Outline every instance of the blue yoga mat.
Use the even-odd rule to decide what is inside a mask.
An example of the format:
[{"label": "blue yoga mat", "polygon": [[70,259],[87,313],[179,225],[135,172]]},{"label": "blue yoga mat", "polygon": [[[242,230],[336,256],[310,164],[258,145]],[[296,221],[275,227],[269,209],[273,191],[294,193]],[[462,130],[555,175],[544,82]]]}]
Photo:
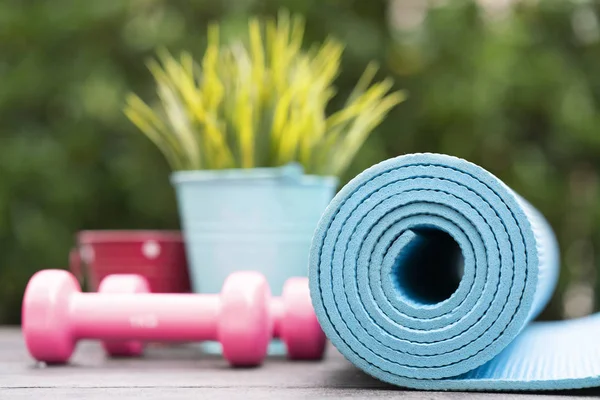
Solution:
[{"label": "blue yoga mat", "polygon": [[436,390],[549,390],[600,386],[600,316],[596,315],[576,320],[531,323],[551,297],[557,280],[559,265],[558,246],[550,226],[536,209],[489,172],[467,161],[450,156],[433,154],[413,154],[388,160],[369,168],[351,181],[336,196],[321,219],[313,240],[309,272],[312,298],[320,323],[331,341],[348,360],[372,376],[399,386]]}]

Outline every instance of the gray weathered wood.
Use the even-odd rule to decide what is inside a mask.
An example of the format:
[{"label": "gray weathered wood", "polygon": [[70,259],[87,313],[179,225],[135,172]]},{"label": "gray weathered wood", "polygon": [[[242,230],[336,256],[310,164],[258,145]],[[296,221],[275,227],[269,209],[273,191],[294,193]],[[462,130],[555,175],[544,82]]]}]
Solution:
[{"label": "gray weathered wood", "polygon": [[572,396],[600,396],[600,391],[593,390],[548,394],[543,396],[532,394],[456,393],[407,391],[384,384],[359,371],[343,358],[333,347],[329,348],[326,359],[321,362],[289,362],[282,358],[272,357],[261,368],[245,369],[230,369],[221,357],[203,355],[197,346],[189,345],[163,347],[151,346],[142,359],[107,359],[96,341],[80,343],[70,365],[48,367],[34,362],[28,355],[19,330],[14,328],[0,329],[0,399],[81,399],[134,398],[175,400],[180,399],[300,399],[311,398],[356,399],[360,398],[421,400],[426,399],[530,399],[566,399]]}]

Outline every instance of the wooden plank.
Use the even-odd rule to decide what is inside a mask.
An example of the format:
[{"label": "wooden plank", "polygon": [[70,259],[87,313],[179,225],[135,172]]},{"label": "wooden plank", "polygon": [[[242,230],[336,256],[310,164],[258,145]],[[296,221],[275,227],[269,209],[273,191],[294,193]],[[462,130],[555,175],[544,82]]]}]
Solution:
[{"label": "wooden plank", "polygon": [[281,400],[328,399],[336,400],[359,399],[429,400],[474,400],[487,399],[520,400],[524,399],[533,400],[567,400],[571,398],[579,399],[579,397],[553,395],[545,396],[516,394],[510,395],[473,393],[389,391],[366,389],[294,388],[264,387],[247,389],[237,388],[66,388],[44,389],[13,389],[0,392],[4,399],[25,400],[41,398],[45,400],[56,399],[90,400],[121,399],[168,400],[229,400],[233,399],[256,400],[276,399]]},{"label": "wooden plank", "polygon": [[[0,331],[0,399],[32,399],[45,398],[87,399],[126,398],[164,399],[231,399],[235,398],[254,399],[293,399],[316,398],[351,399],[367,397],[377,399],[398,398],[410,400],[434,399],[540,399],[540,395],[526,394],[498,394],[406,391],[383,383],[361,372],[344,359],[333,347],[328,348],[326,360],[320,362],[290,362],[281,357],[271,357],[261,368],[241,369],[230,369],[224,360],[217,356],[204,355],[196,345],[185,345],[164,347],[150,346],[144,357],[133,359],[112,359],[106,358],[97,342],[84,342],[79,345],[69,365],[48,367],[41,363],[36,364],[28,355],[19,329],[3,327]],[[600,390],[569,392],[575,396],[600,396]],[[568,399],[565,393],[541,396],[545,398]]]}]

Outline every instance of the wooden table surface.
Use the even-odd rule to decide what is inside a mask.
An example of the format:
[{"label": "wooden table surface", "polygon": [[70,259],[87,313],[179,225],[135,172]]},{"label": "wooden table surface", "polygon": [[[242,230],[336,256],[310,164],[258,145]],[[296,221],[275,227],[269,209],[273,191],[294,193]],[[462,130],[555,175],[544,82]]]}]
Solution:
[{"label": "wooden table surface", "polygon": [[133,359],[106,359],[98,343],[92,342],[80,343],[69,365],[48,367],[43,364],[36,364],[28,355],[18,328],[1,328],[0,333],[0,399],[75,399],[163,399],[168,400],[191,399],[203,400],[214,399],[357,399],[361,398],[417,400],[426,399],[539,399],[600,398],[600,389],[540,394],[510,394],[408,391],[387,385],[364,374],[350,364],[332,347],[328,348],[326,360],[320,362],[289,362],[282,358],[272,357],[260,368],[248,369],[231,369],[220,357],[204,355],[196,346],[158,347],[149,348],[143,358]]}]

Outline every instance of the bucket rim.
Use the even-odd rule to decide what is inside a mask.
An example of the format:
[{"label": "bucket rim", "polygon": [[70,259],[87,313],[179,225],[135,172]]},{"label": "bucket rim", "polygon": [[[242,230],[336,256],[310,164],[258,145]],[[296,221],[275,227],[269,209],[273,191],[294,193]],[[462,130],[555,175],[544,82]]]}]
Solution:
[{"label": "bucket rim", "polygon": [[78,244],[108,243],[111,242],[117,243],[134,242],[143,242],[152,240],[162,242],[182,242],[183,239],[181,231],[173,230],[122,230],[108,229],[104,230],[83,230],[76,233],[76,237]]},{"label": "bucket rim", "polygon": [[175,171],[171,173],[170,179],[171,183],[175,185],[187,183],[231,183],[253,185],[273,185],[271,184],[284,185],[317,186],[337,186],[339,181],[337,177],[332,175],[305,175],[301,167],[297,167],[294,165],[280,167],[242,168],[211,170],[193,170]]}]

